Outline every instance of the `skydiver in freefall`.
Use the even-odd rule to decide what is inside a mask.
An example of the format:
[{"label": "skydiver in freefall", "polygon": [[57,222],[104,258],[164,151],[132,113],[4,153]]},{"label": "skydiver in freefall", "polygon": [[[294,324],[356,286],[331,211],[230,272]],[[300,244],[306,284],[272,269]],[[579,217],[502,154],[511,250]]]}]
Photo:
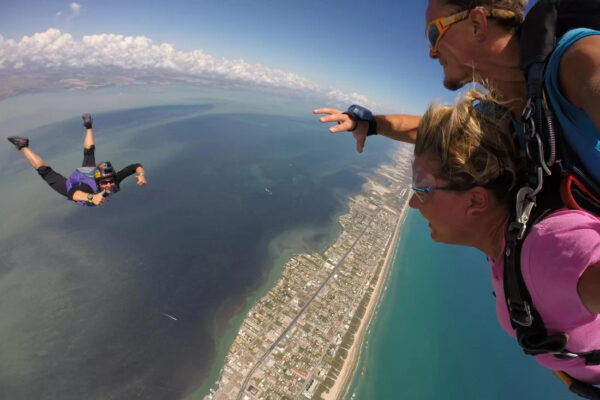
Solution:
[{"label": "skydiver in freefall", "polygon": [[116,172],[109,161],[104,161],[97,165],[95,161],[95,148],[92,129],[92,118],[90,114],[83,114],[83,124],[86,129],[86,133],[84,141],[84,154],[82,167],[78,168],[67,178],[54,171],[51,167],[46,165],[43,159],[29,148],[29,139],[25,137],[12,136],[7,138],[17,149],[23,153],[31,165],[48,185],[60,194],[80,205],[89,206],[99,206],[105,203],[106,198],[121,190],[119,186],[122,180],[135,173],[138,185],[142,186],[146,184],[144,169],[140,163],[130,165]]}]

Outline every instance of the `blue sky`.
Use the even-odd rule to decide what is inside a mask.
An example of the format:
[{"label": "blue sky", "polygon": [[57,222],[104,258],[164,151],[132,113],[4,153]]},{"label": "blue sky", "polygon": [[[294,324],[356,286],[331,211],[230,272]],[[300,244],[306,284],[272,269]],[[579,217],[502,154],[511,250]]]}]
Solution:
[{"label": "blue sky", "polygon": [[84,35],[111,34],[136,37],[142,36],[151,40],[153,45],[168,43],[177,51],[188,52],[200,50],[213,57],[244,61],[250,64],[297,74],[311,81],[338,89],[347,93],[357,93],[366,97],[385,111],[416,113],[424,111],[428,102],[436,98],[451,100],[455,95],[442,88],[442,72],[437,62],[428,58],[428,47],[424,37],[426,0],[408,1],[377,0],[369,2],[349,0],[345,1],[208,0],[198,1],[130,1],[98,0],[70,2],[51,0],[20,0],[0,3],[0,35],[19,43],[22,37],[56,28],[62,33],[69,33],[74,41],[81,41]]}]

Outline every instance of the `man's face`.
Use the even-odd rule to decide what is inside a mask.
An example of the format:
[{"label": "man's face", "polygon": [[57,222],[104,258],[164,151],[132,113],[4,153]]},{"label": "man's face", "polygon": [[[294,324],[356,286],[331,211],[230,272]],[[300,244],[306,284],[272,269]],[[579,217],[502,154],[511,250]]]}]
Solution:
[{"label": "man's face", "polygon": [[100,190],[108,193],[112,193],[114,189],[115,185],[115,181],[114,178],[109,178],[107,179],[100,179],[98,183],[99,183]]},{"label": "man's face", "polygon": [[[437,59],[444,70],[444,86],[450,90],[456,90],[473,80],[474,64],[471,50],[476,43],[471,40],[472,36],[472,28],[468,18],[450,26],[439,41],[437,51],[430,50],[429,56],[433,59]],[[426,12],[426,27],[434,20],[438,18],[450,16],[456,12],[439,0],[429,0]]]}]

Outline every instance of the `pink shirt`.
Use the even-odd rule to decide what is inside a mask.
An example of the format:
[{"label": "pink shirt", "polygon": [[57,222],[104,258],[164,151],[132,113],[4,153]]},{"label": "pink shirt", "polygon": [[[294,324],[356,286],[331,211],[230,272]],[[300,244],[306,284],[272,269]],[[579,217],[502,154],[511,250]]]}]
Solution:
[{"label": "pink shirt", "polygon": [[[532,228],[523,245],[521,257],[522,274],[534,306],[540,314],[549,332],[565,332],[570,337],[566,349],[577,353],[600,349],[600,314],[592,314],[582,302],[577,292],[578,280],[588,266],[600,261],[600,221],[592,215],[581,211],[564,209],[551,214]],[[562,370],[577,379],[596,384],[600,383],[600,366],[586,366],[584,360],[580,359],[563,360],[547,354],[534,357],[540,364],[553,370]],[[504,261],[502,257],[495,261],[490,259],[492,275],[492,283],[496,298],[496,306],[497,316],[502,327],[512,336],[517,336],[511,326],[505,299],[503,281]],[[505,252],[502,244],[502,254]]]}]

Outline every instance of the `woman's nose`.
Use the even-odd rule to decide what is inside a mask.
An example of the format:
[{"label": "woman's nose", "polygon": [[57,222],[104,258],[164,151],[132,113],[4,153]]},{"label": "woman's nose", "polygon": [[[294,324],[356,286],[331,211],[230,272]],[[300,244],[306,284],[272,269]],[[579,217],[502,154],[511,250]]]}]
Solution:
[{"label": "woman's nose", "polygon": [[418,198],[417,194],[413,192],[409,201],[409,207],[411,208],[418,209],[421,204],[421,202]]}]

